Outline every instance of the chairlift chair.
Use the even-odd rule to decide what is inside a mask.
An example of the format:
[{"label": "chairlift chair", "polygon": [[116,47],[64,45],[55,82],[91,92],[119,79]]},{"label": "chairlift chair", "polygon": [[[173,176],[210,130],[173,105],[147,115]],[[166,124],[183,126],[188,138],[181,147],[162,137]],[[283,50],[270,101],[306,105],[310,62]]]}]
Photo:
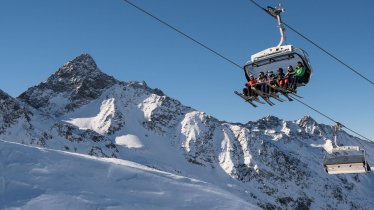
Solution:
[{"label": "chairlift chair", "polygon": [[325,157],[325,159],[323,163],[325,169],[327,173],[332,174],[337,174],[360,173],[365,173],[371,171],[370,167],[367,161],[366,160],[366,155],[364,150],[359,148],[360,147],[353,147],[347,148],[343,147],[339,147],[337,148],[333,148],[335,149],[334,153],[336,154],[338,152],[345,151],[343,152],[352,151],[360,151],[361,153],[362,154],[354,155],[350,155],[344,154],[342,155],[338,154],[337,156],[333,157]]},{"label": "chairlift chair", "polygon": [[[336,142],[338,130],[343,126],[339,123],[334,127],[334,141],[335,147],[332,149],[331,154],[334,157],[325,156],[323,163],[326,172],[330,174],[338,174],[361,173],[366,173],[372,170],[371,169],[366,159],[366,155],[365,150],[357,146],[337,146]],[[359,154],[349,154],[353,152],[357,153]]]},{"label": "chairlift chair", "polygon": [[301,62],[305,68],[305,73],[302,79],[298,82],[297,86],[302,86],[306,85],[309,81],[312,74],[312,68],[308,58],[308,54],[303,50],[295,47],[291,45],[285,45],[285,29],[282,23],[280,14],[285,10],[278,5],[276,8],[268,7],[268,13],[278,20],[278,26],[280,29],[281,39],[279,43],[276,47],[272,47],[259,52],[252,55],[250,61],[247,62],[244,67],[245,75],[248,81],[250,75],[258,76],[260,72],[272,71],[276,72],[280,68],[285,69],[285,74],[289,65],[296,67],[297,62]]}]

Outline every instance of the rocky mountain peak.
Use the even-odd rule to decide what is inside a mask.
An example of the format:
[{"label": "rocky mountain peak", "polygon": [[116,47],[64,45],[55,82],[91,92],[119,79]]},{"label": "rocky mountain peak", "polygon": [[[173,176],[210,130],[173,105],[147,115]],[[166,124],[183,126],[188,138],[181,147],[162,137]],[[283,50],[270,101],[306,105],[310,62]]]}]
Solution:
[{"label": "rocky mountain peak", "polygon": [[103,74],[98,68],[93,58],[88,54],[81,54],[72,60],[63,65],[55,74],[57,77],[66,78],[70,78],[80,76],[80,77],[84,76],[88,76],[91,74],[99,74],[99,73]]},{"label": "rocky mountain peak", "polygon": [[304,127],[309,127],[316,126],[319,124],[310,116],[304,116],[304,117],[297,121],[297,122],[300,126],[306,128]]},{"label": "rocky mountain peak", "polygon": [[45,110],[53,110],[58,112],[57,115],[64,110],[71,110],[78,107],[83,104],[85,104],[89,101],[95,99],[101,95],[103,91],[119,82],[112,77],[100,71],[92,57],[88,54],[83,54],[68,62],[61,67],[44,82],[40,83],[40,84],[30,88],[19,96],[20,99],[35,108]]},{"label": "rocky mountain peak", "polygon": [[280,126],[282,124],[282,120],[274,116],[269,115],[269,116],[263,118],[258,120],[255,122],[250,122],[247,124],[252,124],[256,126],[260,129],[265,129],[269,127],[273,127]]},{"label": "rocky mountain peak", "polygon": [[40,84],[42,87],[45,86],[57,92],[74,91],[78,93],[81,88],[87,86],[93,87],[95,89],[101,89],[113,85],[116,81],[114,78],[100,71],[95,62],[93,58],[88,54],[81,54],[72,60],[68,62],[58,69],[58,71],[48,78],[46,82]]}]

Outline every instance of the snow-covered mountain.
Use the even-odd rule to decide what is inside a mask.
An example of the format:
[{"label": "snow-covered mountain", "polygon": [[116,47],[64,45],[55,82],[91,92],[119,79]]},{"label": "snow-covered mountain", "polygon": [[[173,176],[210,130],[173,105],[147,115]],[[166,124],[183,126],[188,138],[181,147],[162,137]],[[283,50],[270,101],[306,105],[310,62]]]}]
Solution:
[{"label": "snow-covered mountain", "polygon": [[[269,116],[254,122],[243,124],[224,122],[197,110],[183,105],[178,101],[166,96],[161,90],[149,88],[145,82],[121,82],[100,71],[91,56],[83,54],[65,64],[44,82],[30,88],[16,99],[0,91],[0,139],[100,157],[110,157],[130,161],[162,171],[202,181],[230,193],[247,202],[250,209],[253,204],[265,209],[370,209],[374,204],[374,178],[373,174],[340,175],[334,176],[326,174],[322,166],[322,161],[326,150],[331,149],[332,127],[315,122],[311,117],[307,116],[302,119],[293,121],[284,121],[273,116]],[[342,131],[339,135],[340,143],[347,145],[364,145],[367,152],[369,164],[374,165],[374,143],[361,140]],[[199,201],[195,201],[197,209]]]}]

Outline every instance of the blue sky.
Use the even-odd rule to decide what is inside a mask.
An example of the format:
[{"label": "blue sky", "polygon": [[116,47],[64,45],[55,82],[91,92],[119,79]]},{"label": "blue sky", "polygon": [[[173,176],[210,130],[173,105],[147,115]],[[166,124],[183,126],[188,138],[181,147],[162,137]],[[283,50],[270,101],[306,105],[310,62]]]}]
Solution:
[{"label": "blue sky", "polygon": [[[248,121],[253,121],[268,115],[273,115],[286,120],[296,120],[308,114],[321,123],[333,123],[298,102],[284,102],[272,107],[265,105],[254,109],[233,94],[233,90],[241,90],[245,82],[243,71],[140,12],[120,0],[71,0],[59,1],[37,0],[30,1],[12,0],[1,0],[0,5],[0,47],[1,67],[0,88],[13,96],[17,96],[28,88],[43,81],[66,62],[83,53],[91,54],[102,71],[123,81],[144,80],[150,87],[162,89],[167,95],[180,101],[184,104],[209,114],[221,120],[244,123]],[[247,0],[230,1],[226,0],[159,0],[133,0],[133,2],[239,64],[244,64],[252,54],[279,43],[279,33],[275,20],[261,11]],[[286,10],[283,16],[283,20],[322,46],[372,80],[374,80],[373,62],[374,32],[372,13],[374,2],[369,0],[358,1],[289,1],[257,0],[263,6],[274,6],[280,2]],[[314,71],[309,86],[299,89],[298,93],[304,97],[303,101],[368,138],[374,139],[374,86],[360,78],[291,31],[286,30],[287,42],[308,51]]]}]

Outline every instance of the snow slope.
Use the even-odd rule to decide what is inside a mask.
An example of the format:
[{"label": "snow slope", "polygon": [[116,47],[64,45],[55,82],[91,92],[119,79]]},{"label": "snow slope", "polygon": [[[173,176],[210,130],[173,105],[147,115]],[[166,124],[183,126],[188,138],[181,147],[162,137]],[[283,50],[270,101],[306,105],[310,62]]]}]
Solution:
[{"label": "snow slope", "polygon": [[0,208],[7,209],[77,209],[81,210],[86,209],[260,209],[237,196],[214,185],[195,179],[161,171],[129,161],[111,158],[98,158],[86,155],[27,146],[15,143],[7,142],[0,140]]}]

